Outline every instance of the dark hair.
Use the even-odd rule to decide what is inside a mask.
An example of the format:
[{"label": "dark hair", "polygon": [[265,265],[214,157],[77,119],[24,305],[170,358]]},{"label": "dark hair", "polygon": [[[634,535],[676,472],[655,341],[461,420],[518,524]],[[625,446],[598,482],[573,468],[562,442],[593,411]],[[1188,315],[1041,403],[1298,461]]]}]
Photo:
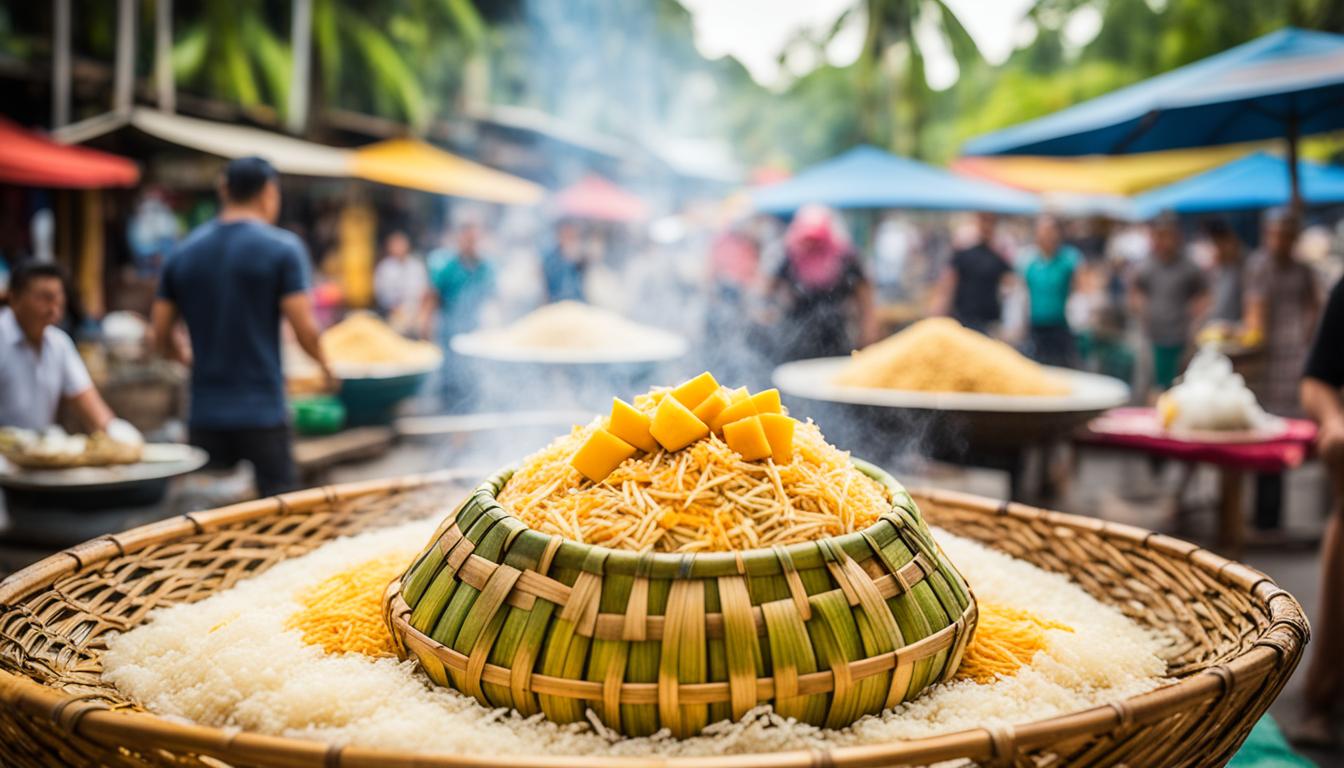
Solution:
[{"label": "dark hair", "polygon": [[13,297],[23,293],[33,281],[46,278],[52,278],[61,281],[64,286],[65,276],[63,269],[58,265],[52,262],[40,261],[29,261],[19,265],[14,271],[10,281],[10,293]]},{"label": "dark hair", "polygon": [[226,165],[224,173],[224,193],[229,202],[244,203],[252,200],[259,195],[267,183],[278,179],[278,173],[268,161],[260,157],[252,156],[232,160]]},{"label": "dark hair", "polygon": [[1233,234],[1230,226],[1227,220],[1221,217],[1216,217],[1204,220],[1202,228],[1205,234],[1211,239],[1222,239]]}]

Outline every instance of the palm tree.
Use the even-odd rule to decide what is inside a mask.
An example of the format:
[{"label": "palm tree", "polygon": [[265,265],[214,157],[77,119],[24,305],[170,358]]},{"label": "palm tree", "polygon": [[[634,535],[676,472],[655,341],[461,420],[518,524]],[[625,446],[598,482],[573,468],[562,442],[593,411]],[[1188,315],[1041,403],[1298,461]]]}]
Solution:
[{"label": "palm tree", "polygon": [[[440,64],[445,51],[460,65],[483,43],[485,26],[470,0],[400,0],[371,4],[347,0],[312,0],[312,41],[317,65],[314,76],[322,87],[312,90],[322,102],[348,109],[363,110],[408,123],[416,131],[424,131],[438,106],[426,83],[439,86],[433,93],[452,92],[457,80],[449,80],[430,63]],[[290,44],[277,30],[289,30],[287,19],[258,0],[205,0],[177,38],[172,52],[176,81],[246,107],[269,106],[282,118],[287,110],[292,60]]]}]

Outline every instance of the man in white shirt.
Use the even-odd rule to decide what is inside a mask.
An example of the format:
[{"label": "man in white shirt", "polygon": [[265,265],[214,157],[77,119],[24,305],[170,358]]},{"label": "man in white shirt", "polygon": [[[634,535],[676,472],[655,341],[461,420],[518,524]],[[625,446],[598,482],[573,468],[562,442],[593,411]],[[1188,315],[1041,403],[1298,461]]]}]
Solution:
[{"label": "man in white shirt", "polygon": [[118,433],[138,438],[138,433],[127,423],[116,418],[95,388],[71,338],[55,326],[64,315],[66,299],[62,271],[50,262],[36,262],[19,266],[11,280],[10,307],[0,310],[0,425],[42,431],[54,425],[58,407],[64,402],[73,409],[89,432],[106,431],[118,440]]}]

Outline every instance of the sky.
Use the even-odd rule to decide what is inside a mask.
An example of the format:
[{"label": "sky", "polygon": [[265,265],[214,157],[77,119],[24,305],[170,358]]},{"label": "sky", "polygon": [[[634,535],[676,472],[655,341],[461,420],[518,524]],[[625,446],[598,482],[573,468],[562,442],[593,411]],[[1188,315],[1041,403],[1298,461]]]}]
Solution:
[{"label": "sky", "polygon": [[[826,31],[854,0],[681,0],[692,14],[697,48],[710,59],[730,54],[739,59],[758,82],[769,87],[784,87],[792,75],[804,74],[822,62],[802,57],[788,61],[787,70],[779,67],[778,56],[800,29]],[[1030,41],[1033,33],[1029,23],[1022,21],[1034,0],[945,0],[976,42],[985,58],[994,65],[1003,62],[1015,48]],[[926,54],[926,76],[935,90],[950,87],[958,77],[956,62],[935,30],[919,29],[915,31]],[[829,63],[842,66],[853,62],[862,48],[863,31],[862,18],[857,18],[839,33],[825,53]],[[1070,18],[1065,26],[1066,39],[1079,45],[1094,37],[1100,26],[1100,15],[1094,8],[1083,8]]]}]

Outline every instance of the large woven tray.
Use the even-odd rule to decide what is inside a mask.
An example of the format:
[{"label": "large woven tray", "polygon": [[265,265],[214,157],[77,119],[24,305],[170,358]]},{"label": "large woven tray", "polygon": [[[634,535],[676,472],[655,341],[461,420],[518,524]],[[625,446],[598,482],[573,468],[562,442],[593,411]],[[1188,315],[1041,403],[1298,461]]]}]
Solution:
[{"label": "large woven tray", "polygon": [[803,768],[919,765],[961,758],[984,764],[1023,766],[1218,766],[1228,760],[1288,679],[1300,658],[1309,631],[1298,602],[1263,574],[1187,543],[1140,529],[963,495],[935,492],[913,494],[929,522],[1070,577],[1087,591],[1147,626],[1175,629],[1186,639],[1170,652],[1168,674],[1178,682],[1142,695],[1064,716],[993,730],[977,729],[931,738],[833,750],[686,759],[579,758],[550,755],[503,759],[494,755],[432,757],[272,737],[172,722],[146,712],[100,678],[104,635],[138,626],[155,607],[198,600],[336,537],[424,515],[443,517],[445,500],[458,499],[465,488],[448,474],[316,489],[171,519],[67,549],[0,582],[0,765],[237,766],[585,766],[589,768]]}]

